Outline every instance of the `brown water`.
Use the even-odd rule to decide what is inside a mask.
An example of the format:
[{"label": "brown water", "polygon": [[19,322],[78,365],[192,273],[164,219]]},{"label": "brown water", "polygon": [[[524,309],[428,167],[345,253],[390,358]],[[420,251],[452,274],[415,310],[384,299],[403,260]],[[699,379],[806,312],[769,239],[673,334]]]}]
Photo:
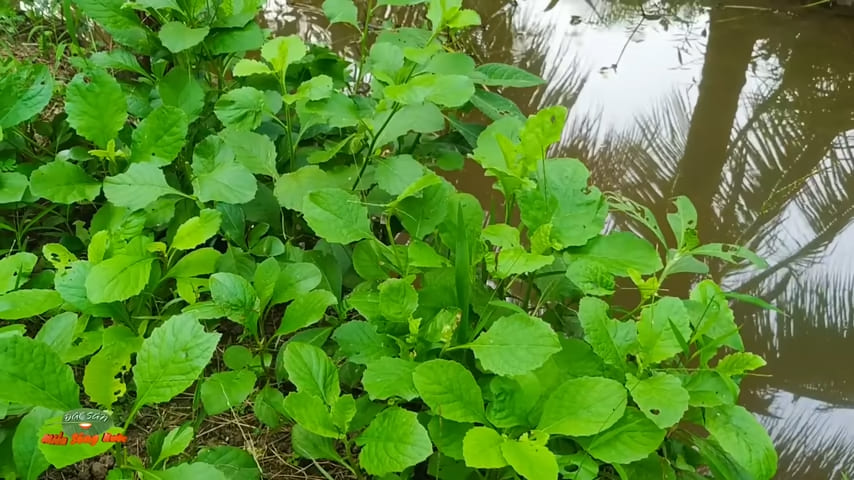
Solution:
[{"label": "brown water", "polygon": [[[729,268],[712,273],[727,289],[757,295],[777,305],[784,314],[739,307],[737,312],[748,348],[769,360],[763,376],[746,379],[741,399],[768,428],[780,454],[779,479],[822,480],[854,476],[854,227],[854,214],[854,19],[822,7],[773,12],[755,0],[739,0],[740,9],[676,1],[644,5],[594,0],[483,0],[466,2],[480,13],[486,24],[472,48],[482,61],[513,63],[541,75],[549,83],[540,89],[513,92],[509,95],[528,112],[559,103],[571,109],[559,154],[585,160],[600,188],[621,193],[649,205],[662,219],[672,196],[686,193],[698,207],[702,241],[746,244],[770,260],[771,268],[764,272]],[[346,28],[328,29],[316,0],[309,5],[271,0],[265,16],[272,27],[347,48],[357,36]],[[460,187],[488,197],[493,182],[472,174]]]}]

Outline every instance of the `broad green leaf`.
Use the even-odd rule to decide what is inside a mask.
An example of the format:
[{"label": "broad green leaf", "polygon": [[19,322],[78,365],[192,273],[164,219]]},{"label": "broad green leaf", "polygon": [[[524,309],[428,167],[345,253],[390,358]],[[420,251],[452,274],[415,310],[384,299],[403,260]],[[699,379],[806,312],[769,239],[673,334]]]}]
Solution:
[{"label": "broad green leaf", "polygon": [[[67,445],[51,445],[39,443],[38,447],[42,454],[48,462],[56,468],[59,469],[69,466],[90,458],[96,457],[101,455],[113,447],[114,443],[99,441],[93,445],[85,442],[73,444],[69,438]],[[63,416],[59,416],[48,420],[42,425],[38,433],[38,438],[42,438],[48,434],[57,434],[61,433],[62,427],[61,421]],[[106,431],[113,435],[124,434],[123,429],[116,427],[112,427]],[[99,436],[93,436],[97,440]]]},{"label": "broad green leaf", "polygon": [[163,196],[168,195],[182,195],[179,191],[168,185],[164,174],[155,163],[136,163],[130,165],[126,173],[104,178],[104,193],[108,200],[115,206],[126,207],[132,210],[138,210],[144,208]]},{"label": "broad green leaf", "polygon": [[368,362],[362,380],[363,387],[372,400],[385,400],[393,397],[397,397],[410,401],[418,397],[418,393],[413,382],[413,374],[418,364],[414,362],[404,360],[399,358],[384,357],[379,359]]},{"label": "broad green leaf", "polygon": [[37,316],[62,305],[62,298],[56,291],[43,289],[29,289],[27,290],[18,290],[7,293],[0,296],[0,319],[5,320],[14,320],[25,319]]},{"label": "broad green leaf", "polygon": [[362,448],[359,457],[360,466],[369,474],[379,476],[402,471],[427,459],[433,452],[432,444],[425,428],[418,422],[416,414],[398,407],[390,407],[376,416],[366,430],[355,440]]},{"label": "broad green leaf", "polygon": [[496,374],[506,376],[525,374],[542,366],[549,357],[562,349],[557,335],[546,322],[523,313],[517,313],[497,320],[488,331],[482,334],[466,347],[472,350],[485,369]]},{"label": "broad green leaf", "polygon": [[0,401],[11,402],[66,411],[79,407],[79,390],[71,368],[62,362],[58,355],[47,345],[27,337],[15,336],[1,336],[0,341],[0,383],[3,387],[0,391]]},{"label": "broad green leaf", "polygon": [[29,278],[38,260],[37,256],[28,252],[20,252],[0,259],[0,295],[21,287]]},{"label": "broad green leaf", "polygon": [[88,74],[80,73],[74,76],[66,88],[66,99],[65,110],[68,116],[68,123],[82,136],[102,148],[106,147],[109,141],[114,140],[127,120],[127,104],[125,96],[117,80],[103,70],[93,70]]},{"label": "broad green leaf", "polygon": [[211,209],[203,209],[198,216],[189,219],[179,226],[172,241],[171,248],[178,250],[186,250],[194,248],[203,243],[215,235],[219,230],[221,222],[221,212]]},{"label": "broad green leaf", "polygon": [[597,434],[611,427],[623,416],[627,402],[627,393],[622,384],[610,379],[599,377],[581,377],[568,380],[552,392],[544,404],[542,417],[540,419],[538,429],[548,433],[575,436],[584,436]]},{"label": "broad green leaf", "polygon": [[15,172],[0,172],[0,204],[5,203],[11,203],[20,201],[23,197],[29,185],[29,180],[25,175]]},{"label": "broad green leaf", "polygon": [[524,438],[517,440],[507,439],[501,446],[501,452],[508,463],[515,471],[528,480],[551,480],[557,478],[559,469],[555,455],[550,451],[546,445]]},{"label": "broad green leaf", "polygon": [[100,351],[90,358],[84,371],[83,384],[86,393],[92,401],[103,407],[111,407],[127,390],[122,374],[131,368],[131,356],[141,348],[142,338],[133,333],[129,328],[121,325],[113,325],[103,332],[103,345]]},{"label": "broad green leaf", "polygon": [[463,423],[455,422],[436,416],[431,416],[427,426],[430,437],[439,453],[444,456],[457,460],[463,460],[463,443],[466,433],[474,426],[470,423]]},{"label": "broad green leaf", "polygon": [[712,407],[726,405],[734,405],[738,397],[738,386],[728,378],[723,376],[718,372],[714,370],[699,370],[688,377],[687,381],[684,381],[684,387],[689,393],[689,405],[694,406]]},{"label": "broad green leaf", "polygon": [[453,74],[445,75],[426,73],[414,77],[403,85],[392,85],[385,88],[384,93],[386,97],[404,105],[418,105],[429,102],[442,106],[451,108],[461,106],[468,102],[475,93],[474,83],[468,76]]},{"label": "broad green leaf", "polygon": [[295,453],[301,457],[313,460],[331,460],[336,461],[342,464],[346,462],[341,457],[336,450],[334,439],[324,437],[313,433],[303,427],[299,424],[295,424],[292,428],[291,435],[292,448]]},{"label": "broad green leaf", "polygon": [[111,37],[121,44],[130,47],[135,50],[145,52],[149,50],[152,43],[148,37],[151,32],[142,23],[140,19],[134,11],[124,7],[125,3],[123,0],[74,0],[74,4],[78,6],[83,13],[95,21],[109,33]]},{"label": "broad green leaf", "polygon": [[338,345],[341,353],[351,362],[364,365],[384,357],[394,355],[399,353],[395,347],[393,339],[387,335],[379,334],[375,326],[363,321],[349,321],[337,328],[332,336]]},{"label": "broad green leaf", "polygon": [[283,362],[289,376],[289,380],[297,387],[298,391],[313,395],[330,405],[339,397],[340,393],[338,370],[326,354],[320,348],[304,343],[292,342],[287,345],[283,355]]},{"label": "broad green leaf", "polygon": [[660,429],[651,421],[635,408],[630,407],[625,410],[623,417],[609,429],[594,436],[579,438],[575,440],[593,457],[608,463],[626,464],[643,459],[659,448],[665,437],[665,430]]},{"label": "broad green leaf", "polygon": [[63,312],[47,320],[39,330],[35,337],[35,339],[50,346],[60,357],[63,362],[68,363],[78,359],[69,354],[73,343],[76,337],[75,333],[77,328],[78,318],[77,314],[70,312]]},{"label": "broad green leaf", "polygon": [[184,452],[194,438],[195,434],[193,427],[189,424],[185,424],[181,426],[173,428],[167,433],[163,440],[159,455],[154,464],[157,464],[164,460],[180,454]]},{"label": "broad green leaf", "polygon": [[91,62],[101,68],[136,73],[142,75],[147,75],[147,73],[142,67],[134,54],[126,50],[116,49],[111,51],[101,51],[93,53],[90,57]]},{"label": "broad green leaf", "polygon": [[252,132],[232,130],[224,130],[218,134],[225,141],[225,145],[233,151],[238,162],[242,164],[253,173],[277,178],[278,174],[276,166],[276,159],[277,155],[275,146],[269,137]]},{"label": "broad green leaf", "polygon": [[172,317],[154,330],[144,342],[137,356],[136,364],[133,369],[133,375],[136,385],[137,395],[135,405],[138,408],[145,405],[167,402],[193,384],[210,361],[221,335],[217,333],[207,333],[199,321],[188,315],[178,315]]},{"label": "broad green leaf", "polygon": [[335,425],[331,414],[328,407],[322,399],[306,391],[297,391],[289,394],[285,399],[283,404],[286,412],[296,423],[312,433],[328,438],[338,438],[341,433]]},{"label": "broad green leaf", "polygon": [[274,192],[281,205],[289,209],[301,211],[305,197],[311,192],[321,189],[337,187],[344,188],[349,188],[349,186],[341,183],[340,179],[314,165],[300,168],[296,171],[282,175],[277,181]]},{"label": "broad green leaf", "polygon": [[284,396],[281,391],[274,387],[270,386],[266,386],[256,394],[253,400],[253,412],[258,420],[266,426],[275,429],[282,425],[285,413],[284,406]]},{"label": "broad green leaf", "polygon": [[148,256],[118,255],[93,266],[86,280],[87,297],[93,303],[106,303],[125,300],[139,294],[148,283],[152,264],[155,258]]},{"label": "broad green leaf", "polygon": [[223,2],[218,5],[216,16],[213,22],[212,26],[218,28],[232,28],[244,26],[252,20],[257,17],[258,11],[262,9],[264,4],[259,0],[232,0],[227,2]]},{"label": "broad green leaf", "polygon": [[200,387],[200,395],[205,411],[208,415],[217,415],[242,405],[243,403],[253,391],[256,379],[255,374],[247,370],[232,371],[216,373],[207,378]]},{"label": "broad green leaf", "polygon": [[720,259],[730,263],[736,264],[744,260],[747,260],[759,269],[764,269],[768,268],[768,264],[764,259],[745,247],[735,245],[716,243],[699,246],[691,251],[692,255],[708,256]]},{"label": "broad green leaf", "polygon": [[528,374],[512,377],[493,377],[489,382],[488,387],[489,393],[486,414],[492,425],[499,428],[506,428],[520,426],[533,426],[534,422],[529,421],[532,411],[539,401],[543,393],[542,384],[537,376],[533,374]]},{"label": "broad green leaf", "polygon": [[584,246],[573,251],[571,255],[572,259],[579,258],[595,261],[604,267],[609,273],[619,276],[627,276],[630,269],[635,270],[642,274],[654,274],[663,267],[660,257],[652,244],[631,232],[616,232],[605,236],[600,236],[591,240]]},{"label": "broad green leaf", "polygon": [[393,109],[379,113],[369,121],[372,131],[377,136],[376,143],[376,148],[380,148],[395,140],[411,131],[424,134],[439,131],[445,129],[445,120],[439,107],[432,103],[407,105],[395,114]]},{"label": "broad green leaf", "polygon": [[220,97],[216,103],[214,111],[217,117],[226,128],[232,128],[236,130],[252,130],[258,127],[261,123],[264,113],[267,109],[266,104],[266,98],[263,92],[252,87],[242,87],[230,91]]},{"label": "broad green leaf", "polygon": [[195,250],[182,257],[167,273],[165,278],[187,278],[210,274],[216,272],[216,266],[222,255],[219,251],[209,247]]},{"label": "broad green leaf", "polygon": [[361,203],[359,198],[343,190],[335,188],[326,188],[309,193],[305,198],[301,210],[308,224],[318,236],[331,243],[348,244],[372,236],[367,208]]},{"label": "broad green leaf", "polygon": [[63,160],[55,160],[38,168],[30,176],[30,190],[33,195],[44,198],[56,203],[69,204],[94,200],[100,192],[101,188],[99,182],[92,177],[81,167]]},{"label": "broad green leaf", "polygon": [[773,478],[777,469],[777,455],[772,442],[766,431],[753,415],[743,407],[731,405],[714,408],[707,411],[705,426],[712,438],[757,480],[767,480]]},{"label": "broad green leaf", "polygon": [[683,386],[679,378],[665,373],[659,373],[648,378],[641,380],[631,374],[626,375],[626,386],[629,390],[633,399],[641,411],[660,428],[668,428],[680,421],[687,410],[689,405],[689,393]]},{"label": "broad green leaf", "polygon": [[558,460],[561,471],[562,478],[570,480],[596,480],[600,478],[599,473],[599,463],[584,452],[579,452],[574,454],[559,456]]},{"label": "broad green leaf", "polygon": [[193,122],[201,113],[204,107],[205,101],[205,96],[204,89],[193,73],[191,73],[183,67],[177,67],[170,70],[161,80],[157,85],[157,89],[164,105],[181,108],[186,114],[189,122]]},{"label": "broad green leaf", "polygon": [[458,30],[474,26],[479,26],[482,22],[480,15],[475,10],[469,9],[461,9],[448,20],[447,24],[449,28]]},{"label": "broad green leaf", "polygon": [[196,457],[196,462],[200,462],[214,467],[224,474],[226,479],[231,480],[259,480],[261,476],[254,458],[250,453],[240,448],[230,446],[206,447]]},{"label": "broad green leaf", "polygon": [[498,279],[503,279],[536,271],[544,267],[551,265],[554,261],[554,257],[549,255],[539,255],[527,252],[523,247],[502,249],[497,256],[491,253],[486,256],[488,270]]},{"label": "broad green leaf", "polygon": [[498,432],[490,428],[477,426],[471,429],[467,432],[463,442],[463,452],[465,463],[468,467],[476,468],[497,469],[508,465],[507,461],[502,454],[501,447],[505,440]]},{"label": "broad green leaf", "polygon": [[2,141],[2,129],[13,127],[39,114],[49,103],[53,94],[54,81],[47,66],[38,64],[30,65],[17,65],[10,71],[5,71],[3,77],[0,81],[0,125],[0,141]]},{"label": "broad green leaf", "polygon": [[421,398],[431,409],[435,414],[453,421],[485,423],[485,415],[481,390],[471,372],[459,363],[447,360],[436,359],[423,363],[416,368],[413,377],[414,384]]},{"label": "broad green leaf", "polygon": [[389,321],[394,322],[407,322],[418,307],[418,293],[409,281],[401,279],[388,279],[379,285],[379,302],[380,314]]},{"label": "broad green leaf", "polygon": [[324,13],[329,20],[330,24],[341,23],[346,23],[359,28],[358,21],[358,9],[352,0],[325,0],[322,5]]},{"label": "broad green leaf", "polygon": [[340,432],[344,433],[348,432],[351,423],[357,412],[357,408],[353,395],[347,394],[338,398],[331,406],[331,415],[334,423]]},{"label": "broad green leaf", "polygon": [[246,167],[235,160],[235,154],[224,142],[221,138],[212,135],[207,137],[196,146],[193,156],[192,168],[194,176],[192,183],[196,195],[202,202],[215,201],[237,204],[243,204],[252,201],[255,197],[257,189],[257,181],[250,171]]},{"label": "broad green leaf", "polygon": [[565,106],[553,106],[544,109],[529,117],[520,132],[520,138],[523,154],[527,160],[541,161],[545,159],[549,148],[560,140],[566,121],[568,112]]},{"label": "broad green leaf", "polygon": [[637,338],[640,349],[640,357],[648,364],[664,361],[683,351],[679,338],[686,340],[691,338],[691,329],[687,311],[682,301],[674,297],[665,297],[642,310],[640,320],[637,324]]},{"label": "broad green leaf", "polygon": [[677,208],[677,213],[667,213],[667,220],[677,241],[677,248],[680,250],[690,250],[698,246],[699,242],[697,231],[697,212],[694,206],[688,198],[684,196],[679,196],[674,199],[673,203]]},{"label": "broad green leaf", "polygon": [[[420,197],[409,195],[397,204],[395,208],[395,214],[412,237],[420,240],[434,232],[439,225],[445,220],[448,213],[448,202],[454,188],[442,180],[436,181],[430,180],[438,177],[434,175],[427,175],[414,185],[426,179],[430,182],[420,193]],[[399,199],[408,194],[413,189],[409,189],[398,197]]]},{"label": "broad green leaf", "polygon": [[574,258],[566,270],[566,277],[586,295],[599,296],[605,296],[613,294],[616,288],[614,276],[610,273],[606,267],[597,261],[592,260],[583,258]]},{"label": "broad green leaf", "polygon": [[410,155],[398,155],[387,158],[380,158],[376,160],[375,178],[380,188],[384,191],[392,195],[398,195],[404,192],[408,187],[427,173],[426,168],[422,165]]},{"label": "broad green leaf", "polygon": [[261,55],[265,60],[271,64],[276,72],[282,72],[286,70],[289,65],[298,61],[305,57],[307,51],[306,46],[302,40],[295,35],[273,38],[264,45],[261,50]]},{"label": "broad green leaf", "polygon": [[736,480],[755,480],[755,477],[749,472],[718,444],[714,439],[701,437],[694,434],[690,434],[686,433],[685,436],[693,447],[695,447],[703,460],[708,466],[712,474],[717,478],[722,478]]},{"label": "broad green leaf", "polygon": [[210,282],[211,297],[213,301],[227,318],[243,326],[253,335],[257,335],[257,326],[261,313],[260,302],[255,291],[250,283],[244,278],[233,273],[222,272],[211,275]]},{"label": "broad green leaf", "polygon": [[164,470],[152,471],[142,471],[142,480],[179,480],[196,479],[194,478],[209,480],[228,480],[232,478],[227,476],[223,471],[212,465],[195,461],[194,463],[182,463]]},{"label": "broad green leaf", "polygon": [[518,87],[522,88],[538,86],[544,84],[544,80],[539,77],[519,68],[510,65],[495,63],[480,65],[472,76],[475,82],[487,86]]},{"label": "broad green leaf", "polygon": [[695,330],[695,337],[700,338],[704,336],[713,339],[723,339],[724,344],[738,350],[744,350],[743,341],[738,333],[733,312],[726,297],[719,286],[713,280],[703,280],[694,287],[690,294],[690,299],[696,302],[696,307],[689,310],[691,323]]},{"label": "broad green leaf", "polygon": [[266,64],[258,60],[246,59],[242,59],[235,64],[232,72],[235,77],[244,77],[259,74],[269,74],[273,72]]},{"label": "broad green leaf", "polygon": [[747,372],[753,371],[766,365],[766,361],[761,357],[752,353],[742,352],[735,352],[721,359],[717,364],[715,368],[720,374],[731,377],[733,376],[742,375]]},{"label": "broad green leaf", "polygon": [[35,407],[23,416],[15,429],[11,444],[14,461],[18,475],[24,480],[37,480],[41,474],[49,468],[50,464],[39,449],[40,437],[39,432],[42,426],[50,419],[62,414],[64,412],[41,407]]},{"label": "broad green leaf", "polygon": [[173,53],[177,53],[193,47],[201,43],[209,33],[209,27],[191,28],[181,22],[175,21],[170,21],[163,25],[158,34],[163,46]]},{"label": "broad green leaf", "polygon": [[188,130],[188,119],[184,111],[177,107],[164,104],[152,111],[139,125],[133,132],[131,150],[131,162],[152,162],[160,166],[171,164],[184,147]]},{"label": "broad green leaf", "polygon": [[291,301],[311,291],[320,284],[323,274],[317,266],[311,263],[288,263],[282,265],[276,281],[273,294],[270,305],[275,305]]},{"label": "broad green leaf", "polygon": [[520,119],[524,119],[524,115],[516,104],[511,100],[496,93],[483,90],[477,90],[471,99],[471,103],[490,119],[497,120],[506,116],[512,116]]},{"label": "broad green leaf", "polygon": [[332,293],[326,290],[316,290],[298,297],[287,307],[281,323],[275,335],[287,335],[314,324],[322,319],[327,309],[331,306],[337,304],[337,299]]}]

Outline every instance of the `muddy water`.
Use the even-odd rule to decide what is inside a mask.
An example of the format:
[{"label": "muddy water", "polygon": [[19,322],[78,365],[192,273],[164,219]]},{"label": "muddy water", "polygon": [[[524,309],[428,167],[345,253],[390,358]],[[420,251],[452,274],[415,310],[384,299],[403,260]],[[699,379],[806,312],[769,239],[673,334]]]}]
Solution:
[{"label": "muddy water", "polygon": [[[727,289],[757,295],[779,306],[781,313],[739,307],[737,312],[748,348],[769,360],[763,376],[746,378],[741,399],[770,431],[781,457],[779,479],[822,480],[854,476],[854,304],[854,183],[854,19],[825,8],[772,11],[756,0],[740,0],[738,9],[674,1],[637,7],[638,2],[593,0],[484,0],[471,2],[486,22],[471,48],[482,60],[512,63],[539,74],[549,82],[542,88],[509,94],[528,112],[553,104],[567,105],[571,115],[558,154],[580,158],[591,168],[596,183],[604,190],[616,191],[649,205],[662,219],[672,195],[687,194],[698,207],[702,241],[746,244],[770,260],[771,268],[764,272],[726,268],[712,272]],[[347,49],[355,43],[355,35],[346,28],[328,30],[316,1],[307,6],[272,0],[265,15],[271,26]],[[487,196],[492,183],[473,175],[462,177],[461,188]],[[689,285],[676,285],[671,288],[684,291]]]}]

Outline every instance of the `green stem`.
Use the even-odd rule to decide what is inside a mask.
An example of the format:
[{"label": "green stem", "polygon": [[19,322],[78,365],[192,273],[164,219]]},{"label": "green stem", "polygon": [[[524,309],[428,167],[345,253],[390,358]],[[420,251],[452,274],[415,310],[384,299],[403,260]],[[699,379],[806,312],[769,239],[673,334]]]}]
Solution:
[{"label": "green stem", "polygon": [[402,107],[397,103],[393,108],[390,114],[383,124],[373,137],[366,156],[358,175],[350,191],[354,191],[359,184],[373,155],[374,149],[379,138],[391,120]]},{"label": "green stem", "polygon": [[358,93],[359,88],[364,78],[365,68],[365,63],[368,53],[368,38],[370,31],[370,23],[372,19],[374,6],[374,0],[368,0],[366,10],[364,24],[361,32],[360,51],[360,56],[356,83],[354,86],[355,90],[353,93]]},{"label": "green stem", "polygon": [[343,440],[345,456],[349,465],[350,469],[357,479],[358,480],[363,480],[364,477],[359,469],[358,464],[353,455],[351,449],[351,444],[345,433]]}]

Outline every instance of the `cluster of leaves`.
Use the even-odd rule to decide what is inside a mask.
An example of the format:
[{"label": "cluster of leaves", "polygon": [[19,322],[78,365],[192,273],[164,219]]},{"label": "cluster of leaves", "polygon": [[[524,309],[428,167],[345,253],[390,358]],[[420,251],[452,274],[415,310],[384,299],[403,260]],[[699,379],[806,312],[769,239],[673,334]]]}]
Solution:
[{"label": "cluster of leaves", "polygon": [[[292,449],[298,457],[338,461],[358,478],[555,478],[771,479],[777,458],[768,436],[750,413],[737,405],[739,380],[765,362],[744,350],[727,294],[710,279],[697,283],[686,300],[665,295],[660,286],[672,274],[708,274],[703,258],[764,263],[742,247],[698,242],[696,212],[688,199],[679,197],[667,218],[672,244],[648,209],[588,185],[588,170],[578,160],[546,156],[563,131],[567,110],[554,106],[527,118],[499,90],[538,86],[542,79],[506,64],[480,65],[443,45],[448,35],[481,22],[457,0],[381,0],[370,2],[362,20],[352,0],[327,0],[323,6],[331,21],[349,24],[362,34],[363,55],[354,65],[324,47],[306,45],[296,36],[272,38],[254,22],[258,1],[198,2],[191,0],[76,0],[75,7],[93,19],[122,47],[72,59],[80,73],[59,86],[44,67],[9,62],[0,81],[1,208],[0,315],[0,473],[34,480],[51,465],[60,468],[108,451],[111,444],[55,446],[38,443],[44,433],[55,433],[61,412],[87,405],[111,411],[126,422],[112,431],[132,433],[135,415],[146,406],[166,404],[196,383],[197,418],[250,408],[264,429],[291,428]],[[252,454],[228,445],[185,453],[195,437],[192,423],[149,437],[147,460],[116,450],[117,467],[108,478],[259,478]],[[481,165],[503,196],[506,222],[500,224],[473,196],[459,192],[438,173],[462,168],[466,156]],[[368,46],[368,28],[376,10],[426,3],[426,28],[387,28]],[[648,228],[652,242],[633,232],[603,232],[608,214],[628,215]],[[641,301],[629,312],[608,305],[619,285],[636,286]],[[36,119],[56,91],[64,92],[65,111],[53,119]],[[494,121],[486,127],[464,121],[472,108]],[[221,362],[212,360],[222,339]]]}]

